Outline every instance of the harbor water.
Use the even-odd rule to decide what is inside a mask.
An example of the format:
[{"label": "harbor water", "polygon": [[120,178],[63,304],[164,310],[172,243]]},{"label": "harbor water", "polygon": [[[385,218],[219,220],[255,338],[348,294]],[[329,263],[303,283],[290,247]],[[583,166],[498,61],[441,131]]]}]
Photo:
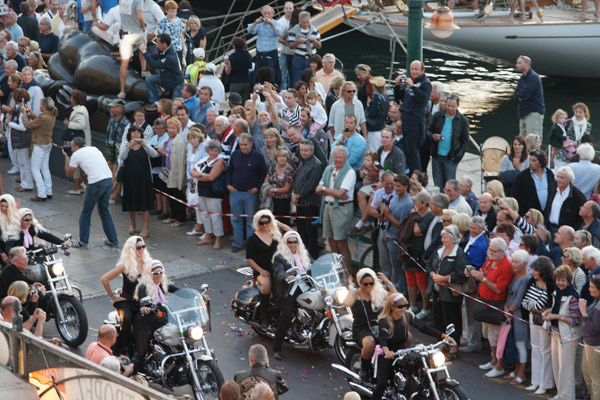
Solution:
[{"label": "harbor water", "polygon": [[[516,103],[512,97],[514,88],[520,76],[512,65],[503,63],[497,60],[483,58],[475,59],[459,54],[451,55],[425,50],[423,56],[427,68],[426,73],[430,80],[443,82],[445,91],[460,95],[461,102],[459,109],[470,121],[473,138],[479,143],[491,136],[500,136],[510,141],[518,132],[518,121],[516,113]],[[552,125],[550,117],[556,109],[563,108],[572,117],[571,105],[580,101],[586,103],[590,109],[590,122],[595,125],[592,132],[596,140],[596,148],[600,150],[600,80],[585,79],[542,77],[546,110],[544,122],[544,145],[548,142],[547,133]],[[334,53],[344,64],[344,71],[348,79],[356,81],[356,77],[353,71],[355,65],[362,63],[369,65],[372,69],[372,75],[381,75],[387,78],[390,70],[391,46],[389,41],[373,38],[356,31],[325,41],[319,53],[323,55],[328,52]],[[405,70],[406,56],[401,48],[397,45],[393,77]],[[324,38],[348,30],[347,26],[343,25],[325,34]],[[556,56],[560,58],[560,46],[547,50],[556,52]],[[573,68],[577,68],[577,61],[573,60]],[[471,144],[470,151],[476,151]],[[535,59],[532,65],[535,71]]]}]

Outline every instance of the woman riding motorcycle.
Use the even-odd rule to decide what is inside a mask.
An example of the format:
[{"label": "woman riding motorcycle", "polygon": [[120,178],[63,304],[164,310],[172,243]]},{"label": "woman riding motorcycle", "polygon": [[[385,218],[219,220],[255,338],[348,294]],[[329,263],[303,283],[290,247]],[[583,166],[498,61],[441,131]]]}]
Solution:
[{"label": "woman riding motorcycle", "polygon": [[18,213],[19,206],[13,196],[9,194],[4,194],[0,196],[0,232],[1,230],[0,239],[0,262],[4,265],[8,265],[10,262],[6,248],[6,243],[10,236],[11,232],[17,232],[21,223],[17,213]]},{"label": "woman riding motorcycle", "polygon": [[[132,323],[139,310],[139,306],[134,298],[135,290],[141,276],[144,271],[144,265],[151,263],[152,259],[146,247],[144,240],[139,236],[131,236],[126,241],[124,245],[119,259],[115,267],[106,273],[101,278],[102,284],[112,301],[114,307],[120,315],[121,321],[121,330],[116,342],[112,349],[114,354],[119,355],[124,351],[129,343],[132,343]],[[118,277],[119,275],[123,276],[122,291],[118,297],[111,288],[110,281]]]},{"label": "woman riding motorcycle", "polygon": [[[134,323],[134,331],[135,353],[132,360],[134,364],[136,373],[139,370],[147,350],[148,345],[154,331],[164,325],[168,322],[168,317],[166,311],[163,306],[167,303],[168,294],[176,291],[180,289],[168,282],[162,263],[158,260],[152,260],[151,262],[144,265],[144,272],[140,278],[136,288],[134,297],[140,304],[139,313],[135,318]],[[152,308],[154,305],[158,306],[157,312],[153,312]]]},{"label": "woman riding motorcycle", "polygon": [[[302,293],[298,286],[293,293],[289,293],[290,288],[288,282],[294,278],[297,274],[309,273],[312,261],[299,235],[296,231],[288,231],[283,235],[273,259],[273,282],[275,286],[275,291],[280,297],[280,320],[277,329],[273,345],[274,357],[278,360],[284,360],[281,353],[283,341],[291,323],[296,297]],[[297,272],[290,275],[286,272],[293,267],[297,267]]]},{"label": "woman riding motorcycle", "polygon": [[452,338],[441,332],[429,326],[422,321],[415,318],[413,312],[406,312],[410,302],[400,293],[396,293],[389,296],[378,319],[379,333],[378,343],[383,353],[378,353],[377,362],[377,384],[372,396],[371,400],[380,400],[382,397],[393,371],[392,366],[396,351],[405,348],[410,335],[409,324],[418,329],[422,332],[438,339],[447,339],[456,347],[456,342]]},{"label": "woman riding motorcycle", "polygon": [[6,253],[10,252],[13,247],[22,246],[29,251],[35,247],[34,238],[37,237],[53,244],[63,244],[64,240],[48,232],[44,228],[35,218],[32,210],[27,208],[22,208],[17,211],[17,215],[20,221],[20,226],[18,226],[16,231],[11,232],[6,244]]},{"label": "woman riding motorcycle", "polygon": [[[370,363],[375,349],[377,337],[377,318],[384,305],[389,293],[397,293],[397,290],[385,275],[381,273],[376,274],[371,268],[363,268],[358,271],[356,278],[359,286],[356,290],[351,284],[349,293],[344,301],[344,305],[351,307],[353,318],[352,332],[353,340],[361,345],[361,379],[368,380],[369,378]],[[387,289],[381,284],[379,279],[384,282]]]}]

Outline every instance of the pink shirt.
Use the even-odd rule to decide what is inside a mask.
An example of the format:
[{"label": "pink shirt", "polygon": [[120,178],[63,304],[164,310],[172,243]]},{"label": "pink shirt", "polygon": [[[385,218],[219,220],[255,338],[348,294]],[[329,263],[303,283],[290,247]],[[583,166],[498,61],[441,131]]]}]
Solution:
[{"label": "pink shirt", "polygon": [[88,347],[86,353],[86,359],[100,365],[104,358],[108,357],[113,355],[112,350],[97,342],[92,342]]}]

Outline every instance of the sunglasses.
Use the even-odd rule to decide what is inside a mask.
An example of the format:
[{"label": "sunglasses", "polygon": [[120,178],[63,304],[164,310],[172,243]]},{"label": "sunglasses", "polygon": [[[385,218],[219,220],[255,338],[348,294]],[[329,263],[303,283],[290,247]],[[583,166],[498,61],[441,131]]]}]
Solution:
[{"label": "sunglasses", "polygon": [[296,240],[289,240],[288,239],[287,244],[298,244],[298,241]]},{"label": "sunglasses", "polygon": [[398,309],[404,309],[408,307],[408,304],[403,304],[405,305],[395,305],[395,308]]},{"label": "sunglasses", "polygon": [[32,222],[32,219],[28,218],[26,219],[21,220],[24,222]]},{"label": "sunglasses", "polygon": [[529,154],[531,155],[540,156],[542,153],[538,150],[534,150],[536,151],[533,151]]},{"label": "sunglasses", "polygon": [[268,225],[270,222],[270,218],[269,220],[265,220],[261,221],[258,222],[258,225]]},{"label": "sunglasses", "polygon": [[371,281],[367,282],[361,282],[361,285],[366,287],[371,286],[372,286],[376,283],[374,281]]},{"label": "sunglasses", "polygon": [[162,270],[160,271],[152,272],[152,275],[156,276],[163,275],[163,271]]},{"label": "sunglasses", "polygon": [[355,90],[346,90],[346,93],[354,93],[357,91]]},{"label": "sunglasses", "polygon": [[459,100],[458,96],[454,95],[447,95],[447,99]]},{"label": "sunglasses", "polygon": [[136,250],[141,250],[146,248],[146,245],[139,245],[141,246],[136,246]]}]

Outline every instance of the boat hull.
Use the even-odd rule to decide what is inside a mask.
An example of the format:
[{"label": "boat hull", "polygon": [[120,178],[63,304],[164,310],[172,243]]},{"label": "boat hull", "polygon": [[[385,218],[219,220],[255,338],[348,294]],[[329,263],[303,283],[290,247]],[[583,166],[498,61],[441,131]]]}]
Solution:
[{"label": "boat hull", "polygon": [[[423,29],[424,48],[456,55],[474,53],[514,63],[519,55],[528,55],[532,60],[534,69],[542,75],[584,78],[600,78],[600,22],[575,22],[575,23],[537,24],[532,23],[524,24],[460,24],[460,29],[455,31],[449,38],[441,39],[435,37],[428,29]],[[345,21],[347,25],[354,27],[363,26],[360,30],[367,35],[388,40],[391,34],[389,28],[382,22],[367,24],[371,19],[360,16]],[[394,31],[402,40],[406,40],[408,29],[405,22],[391,22]]]}]

